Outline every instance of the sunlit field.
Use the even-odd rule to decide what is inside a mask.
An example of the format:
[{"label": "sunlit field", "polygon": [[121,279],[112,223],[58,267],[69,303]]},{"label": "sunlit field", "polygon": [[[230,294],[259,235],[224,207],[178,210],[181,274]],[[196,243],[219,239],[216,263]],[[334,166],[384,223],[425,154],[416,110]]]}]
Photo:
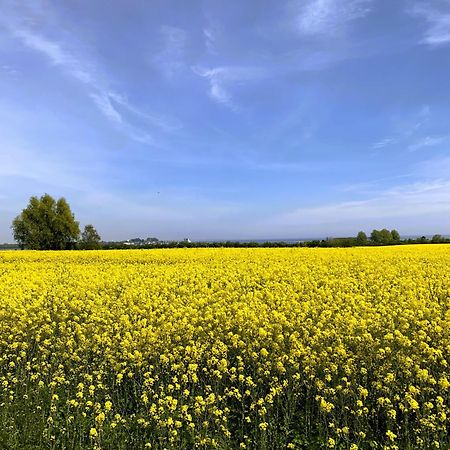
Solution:
[{"label": "sunlit field", "polygon": [[0,252],[0,449],[310,449],[418,449],[449,448],[450,278],[450,245],[425,245],[375,248],[331,249],[205,249],[45,252]]}]

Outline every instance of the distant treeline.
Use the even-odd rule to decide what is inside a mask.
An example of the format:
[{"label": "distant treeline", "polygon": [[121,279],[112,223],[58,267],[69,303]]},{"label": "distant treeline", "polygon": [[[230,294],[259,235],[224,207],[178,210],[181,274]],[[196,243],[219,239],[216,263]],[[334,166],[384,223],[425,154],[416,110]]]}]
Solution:
[{"label": "distant treeline", "polygon": [[[450,238],[446,238],[440,235],[435,235],[431,238],[424,237],[401,239],[396,241],[392,240],[387,242],[376,242],[368,238],[366,242],[362,242],[356,237],[328,238],[328,239],[293,242],[279,241],[270,241],[264,242],[250,241],[246,242],[238,241],[204,242],[164,241],[155,242],[151,244],[144,244],[137,246],[130,246],[129,243],[121,242],[101,242],[97,248],[106,250],[119,249],[152,249],[175,248],[269,248],[292,247],[303,247],[312,248],[316,247],[325,248],[335,248],[365,246],[381,246],[392,245],[450,243]],[[18,244],[0,244],[0,250],[15,250],[19,249]],[[74,249],[78,249],[75,245]]]},{"label": "distant treeline", "polygon": [[402,239],[396,230],[374,230],[368,238],[362,231],[355,237],[330,238],[321,240],[300,241],[296,242],[276,241],[268,241],[264,242],[250,241],[246,242],[238,241],[204,242],[168,241],[163,242],[161,241],[130,247],[129,243],[121,242],[106,242],[102,243],[102,249],[126,249],[135,248],[144,249],[167,248],[253,248],[306,247],[311,248],[315,247],[328,248],[350,247],[363,246],[375,246],[417,244],[442,243],[450,243],[450,239],[439,235],[435,235],[430,239],[424,236],[417,238],[412,238]]}]

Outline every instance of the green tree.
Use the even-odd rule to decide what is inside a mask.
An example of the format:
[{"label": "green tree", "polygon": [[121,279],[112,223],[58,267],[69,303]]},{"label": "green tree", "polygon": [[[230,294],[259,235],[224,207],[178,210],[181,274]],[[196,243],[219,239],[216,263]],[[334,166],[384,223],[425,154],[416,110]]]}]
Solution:
[{"label": "green tree", "polygon": [[392,236],[390,231],[386,229],[382,229],[380,232],[381,242],[383,244],[387,244],[391,242],[392,242]]},{"label": "green tree", "polygon": [[391,229],[391,237],[393,241],[398,242],[401,240],[399,232],[397,230],[393,229],[392,231]]},{"label": "green tree", "polygon": [[100,242],[101,242],[101,238],[94,226],[91,223],[85,226],[83,231],[81,235],[80,247],[81,249],[90,250],[98,249],[101,247]]},{"label": "green tree", "polygon": [[79,226],[66,200],[63,198],[56,200],[48,194],[45,194],[39,198],[34,196],[30,198],[28,206],[13,220],[12,226],[14,238],[18,243],[21,248],[40,250],[57,250],[74,248],[80,233]]},{"label": "green tree", "polygon": [[381,232],[378,230],[374,229],[371,233],[371,238],[370,236],[371,241],[378,244],[378,243],[382,243],[382,239]]},{"label": "green tree", "polygon": [[435,236],[434,234],[431,240],[432,243],[437,243],[444,242],[444,240],[443,236],[439,234],[435,234]]},{"label": "green tree", "polygon": [[356,241],[358,245],[366,245],[368,240],[366,233],[365,233],[362,231],[361,231],[357,234]]}]

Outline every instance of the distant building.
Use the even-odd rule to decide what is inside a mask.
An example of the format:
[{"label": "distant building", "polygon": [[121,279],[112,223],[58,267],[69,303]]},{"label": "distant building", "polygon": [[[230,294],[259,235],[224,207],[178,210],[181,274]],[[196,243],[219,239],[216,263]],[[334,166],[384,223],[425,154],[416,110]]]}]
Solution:
[{"label": "distant building", "polygon": [[157,238],[153,237],[150,237],[145,239],[139,238],[135,238],[124,241],[120,241],[123,245],[132,246],[140,246],[155,245],[161,242]]}]

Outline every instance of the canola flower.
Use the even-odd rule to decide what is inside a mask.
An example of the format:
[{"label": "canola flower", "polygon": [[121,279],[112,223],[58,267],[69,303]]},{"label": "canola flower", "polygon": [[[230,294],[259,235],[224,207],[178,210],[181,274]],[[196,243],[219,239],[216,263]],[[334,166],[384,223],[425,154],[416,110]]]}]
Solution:
[{"label": "canola flower", "polygon": [[450,379],[450,245],[423,245],[379,248],[329,249],[198,249],[67,252],[0,252],[0,448],[15,449],[319,449],[450,449],[449,395]]}]

